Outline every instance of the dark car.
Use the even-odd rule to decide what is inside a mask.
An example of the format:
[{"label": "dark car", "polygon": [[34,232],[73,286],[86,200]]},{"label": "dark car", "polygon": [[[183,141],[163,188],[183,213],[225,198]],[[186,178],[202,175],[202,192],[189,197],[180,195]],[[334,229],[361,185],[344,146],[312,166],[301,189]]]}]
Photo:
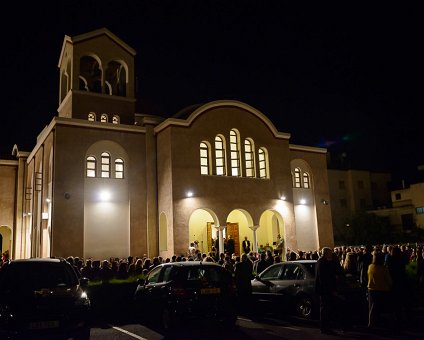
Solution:
[{"label": "dark car", "polygon": [[[272,265],[267,268],[252,281],[253,296],[258,308],[278,314],[293,313],[298,316],[309,319],[318,317],[319,307],[319,297],[315,291],[315,274],[316,260],[299,260],[277,263]],[[366,303],[364,291],[362,290],[358,281],[350,275],[342,276],[339,277],[339,290],[341,302],[350,306],[351,311],[362,311]]]},{"label": "dark car", "polygon": [[179,325],[184,321],[200,319],[217,322],[222,325],[230,327],[235,324],[237,318],[236,311],[236,291],[232,275],[228,270],[217,264],[209,262],[188,261],[162,264],[152,269],[144,280],[140,280],[134,296],[136,308],[144,317],[159,321],[160,326],[165,329],[169,329]]},{"label": "dark car", "polygon": [[31,259],[14,260],[0,270],[0,338],[21,338],[26,339],[35,337],[46,338],[61,338],[88,339],[90,335],[90,329],[88,323],[88,314],[90,310],[90,301],[85,291],[88,281],[87,279],[79,279],[73,267],[64,259],[42,258],[44,259],[35,258]]},{"label": "dark car", "polygon": [[261,310],[280,313],[289,312],[295,312],[295,314],[304,318],[312,318],[315,314],[319,299],[315,293],[315,270],[316,260],[303,260],[301,261],[292,261],[277,263],[270,266],[260,273],[256,278],[252,280],[252,288],[254,301]]}]

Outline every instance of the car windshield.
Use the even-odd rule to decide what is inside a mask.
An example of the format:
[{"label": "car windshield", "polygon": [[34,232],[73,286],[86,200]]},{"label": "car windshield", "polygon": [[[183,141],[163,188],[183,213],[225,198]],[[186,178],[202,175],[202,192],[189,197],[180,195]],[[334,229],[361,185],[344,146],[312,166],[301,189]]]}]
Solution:
[{"label": "car windshield", "polygon": [[46,262],[15,262],[10,265],[5,273],[1,276],[0,285],[0,290],[9,290],[32,289],[66,287],[74,285],[78,283],[78,279],[72,269],[62,263]]}]

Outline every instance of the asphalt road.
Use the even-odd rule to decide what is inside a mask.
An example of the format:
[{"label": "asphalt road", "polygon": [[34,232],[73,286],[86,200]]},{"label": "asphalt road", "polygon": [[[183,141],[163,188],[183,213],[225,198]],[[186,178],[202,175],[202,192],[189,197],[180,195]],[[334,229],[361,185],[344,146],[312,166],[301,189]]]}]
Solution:
[{"label": "asphalt road", "polygon": [[[318,321],[308,321],[289,317],[282,319],[278,319],[270,317],[252,318],[243,316],[239,316],[235,328],[230,330],[223,330],[205,323],[193,322],[188,322],[170,333],[166,334],[159,330],[151,326],[147,326],[141,323],[93,323],[91,331],[91,339],[105,340],[112,339],[137,339],[141,340],[146,339],[152,340],[161,339],[197,339],[201,340],[216,339],[242,339],[246,340],[255,339],[267,340],[280,339],[333,339],[337,338],[350,339],[422,339],[424,336],[423,320],[415,320],[413,324],[406,327],[401,331],[394,332],[389,324],[385,327],[371,332],[364,327],[355,327],[345,332],[337,331],[335,335],[323,335],[320,333]],[[390,324],[390,318],[386,321]]]}]

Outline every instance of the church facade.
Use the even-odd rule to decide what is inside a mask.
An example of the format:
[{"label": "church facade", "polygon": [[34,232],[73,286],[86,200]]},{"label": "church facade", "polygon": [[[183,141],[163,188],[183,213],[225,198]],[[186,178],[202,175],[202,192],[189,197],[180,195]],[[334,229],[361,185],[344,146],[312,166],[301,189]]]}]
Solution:
[{"label": "church facade", "polygon": [[221,100],[190,107],[169,118],[137,113],[135,109],[134,68],[135,51],[106,28],[73,37],[65,36],[58,64],[60,75],[58,115],[41,131],[32,152],[21,152],[15,144],[13,154],[17,161],[0,161],[1,216],[0,227],[2,251],[8,250],[13,258],[60,256],[77,256],[97,259],[145,255],[169,257],[175,254],[186,254],[190,243],[196,241],[201,252],[208,252],[216,241],[222,252],[225,238],[232,237],[235,241],[235,250],[239,253],[245,236],[251,241],[254,251],[259,245],[274,244],[282,237],[289,249],[315,250],[325,246],[333,246],[333,239],[325,149],[290,144],[290,134],[278,131],[266,115],[246,103],[230,100]]}]

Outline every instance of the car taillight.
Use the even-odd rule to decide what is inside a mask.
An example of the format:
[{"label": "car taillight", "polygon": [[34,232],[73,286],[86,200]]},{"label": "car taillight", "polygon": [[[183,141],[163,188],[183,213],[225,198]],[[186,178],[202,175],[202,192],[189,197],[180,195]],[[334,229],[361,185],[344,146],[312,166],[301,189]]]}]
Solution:
[{"label": "car taillight", "polygon": [[171,294],[177,297],[184,297],[188,296],[188,293],[186,289],[179,287],[172,287],[171,290]]}]

